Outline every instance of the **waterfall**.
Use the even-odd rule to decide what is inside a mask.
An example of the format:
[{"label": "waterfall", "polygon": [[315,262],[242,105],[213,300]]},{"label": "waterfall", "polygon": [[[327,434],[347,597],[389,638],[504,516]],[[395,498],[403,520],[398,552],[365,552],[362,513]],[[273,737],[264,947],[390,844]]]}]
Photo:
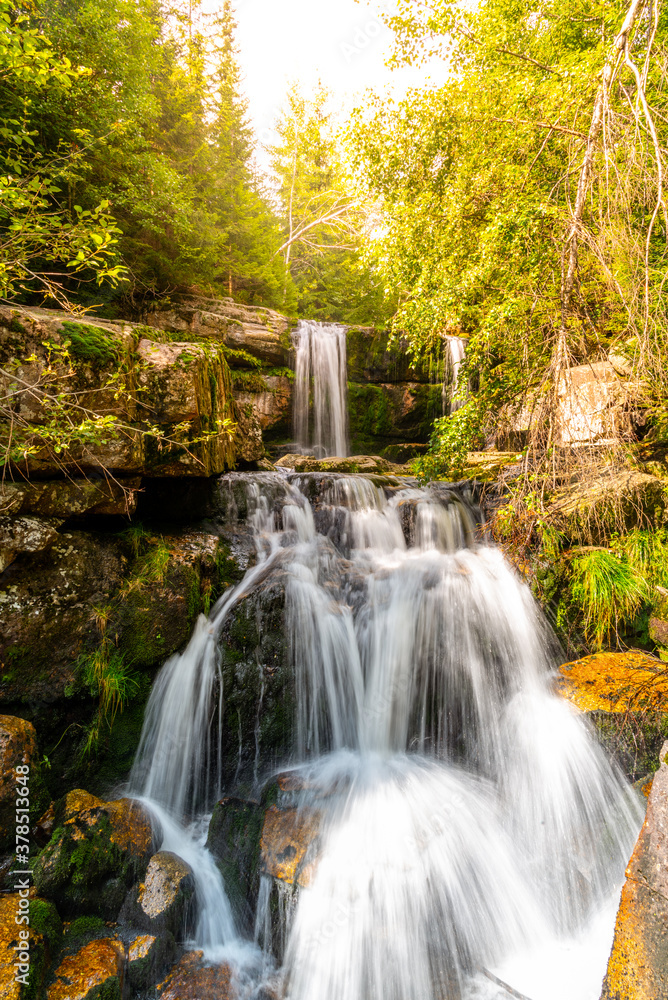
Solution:
[{"label": "waterfall", "polygon": [[444,412],[453,413],[462,406],[463,399],[458,397],[459,381],[459,372],[466,353],[467,340],[456,336],[445,336],[447,345],[446,364],[449,368],[451,375],[450,379],[444,379],[443,394]]},{"label": "waterfall", "polygon": [[[199,624],[185,653],[168,661],[154,684],[132,781],[135,792],[152,802],[191,837],[221,791],[233,792],[234,773],[224,773],[220,752],[225,697],[220,678],[221,626],[240,600],[278,573],[285,589],[285,625],[296,707],[291,765],[300,781],[299,805],[321,816],[320,843],[313,881],[294,898],[284,886],[284,959],[276,974],[286,1000],[501,1000],[506,994],[491,981],[495,975],[537,1000],[596,1000],[612,934],[612,915],[604,910],[618,889],[642,818],[634,793],[598,747],[581,717],[555,691],[556,641],[528,589],[485,535],[481,514],[465,497],[442,484],[381,486],[375,479],[354,475],[234,474],[235,486],[243,486],[258,561]],[[240,952],[221,880],[203,846],[187,858],[199,872],[200,923],[193,942],[210,956],[244,954],[256,970],[271,964],[269,947],[263,963],[250,945]],[[268,880],[264,876],[256,921],[257,940],[271,939]]]},{"label": "waterfall", "polygon": [[294,336],[296,351],[296,370],[293,400],[293,416],[295,440],[302,451],[321,457],[348,455],[347,384],[346,338],[345,327],[309,321],[300,321]]}]

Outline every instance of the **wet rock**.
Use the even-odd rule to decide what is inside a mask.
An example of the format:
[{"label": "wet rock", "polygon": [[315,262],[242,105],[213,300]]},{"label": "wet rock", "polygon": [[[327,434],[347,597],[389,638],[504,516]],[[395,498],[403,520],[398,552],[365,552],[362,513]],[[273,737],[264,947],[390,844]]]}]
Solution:
[{"label": "wet rock", "polygon": [[[0,996],[5,1000],[28,1000],[40,995],[48,967],[60,943],[62,928],[58,915],[51,903],[37,899],[23,900],[17,892],[0,896]],[[17,923],[27,912],[30,923]],[[17,975],[21,977],[22,982],[17,981]]]},{"label": "wet rock", "polygon": [[[0,715],[0,850],[14,846],[15,842],[15,822],[17,791],[18,786],[16,770],[17,766],[27,766],[32,770],[28,777],[37,780],[37,750],[35,729],[29,722],[16,717]],[[28,788],[33,784],[29,779]]]},{"label": "wet rock", "polygon": [[173,852],[162,851],[152,856],[145,875],[139,886],[132,889],[122,909],[120,921],[142,929],[153,935],[162,935],[168,933],[179,939],[183,936],[194,896],[195,885],[192,868]]},{"label": "wet rock", "polygon": [[293,739],[294,701],[294,673],[289,667],[284,619],[285,597],[285,574],[279,566],[249,594],[243,596],[229,613],[222,626],[219,638],[223,687],[225,693],[222,750],[225,773],[236,774],[239,781],[252,780],[259,760],[265,764],[274,759],[285,759],[290,753]]},{"label": "wet rock", "polygon": [[398,340],[392,343],[392,332],[371,327],[352,327],[346,330],[348,378],[354,382],[366,383],[430,382],[430,374],[420,365],[412,361],[406,340]]},{"label": "wet rock", "polygon": [[215,858],[224,880],[227,893],[239,922],[245,924],[248,930],[252,930],[253,904],[257,897],[259,882],[260,839],[263,824],[264,810],[259,803],[232,797],[227,797],[218,802],[214,808],[208,831],[207,847]]},{"label": "wet rock", "polygon": [[434,419],[442,415],[443,407],[442,386],[411,382],[368,384],[348,382],[349,429],[352,450],[358,453],[376,453],[393,442],[406,441],[426,443],[431,435]]},{"label": "wet rock", "polygon": [[121,1000],[123,990],[124,950],[120,941],[112,938],[105,938],[88,943],[74,955],[64,957],[55,972],[53,980],[47,990],[47,1000]]},{"label": "wet rock", "polygon": [[49,548],[57,538],[58,530],[63,521],[26,516],[0,517],[0,573],[4,572],[9,565],[22,553],[34,553],[41,552]]},{"label": "wet rock", "polygon": [[127,980],[131,990],[142,991],[148,990],[157,983],[173,960],[175,948],[174,938],[166,931],[158,937],[148,934],[137,935],[129,940],[126,950],[126,960]]},{"label": "wet rock", "polygon": [[360,455],[345,457],[333,457],[325,459],[318,459],[308,456],[293,454],[287,454],[276,462],[276,467],[294,469],[297,473],[314,472],[329,472],[355,474],[373,474],[382,475],[395,472],[401,473],[405,471],[402,467],[397,467],[387,460],[378,456]]},{"label": "wet rock", "polygon": [[116,919],[130,886],[143,877],[153,850],[153,834],[148,814],[139,804],[129,799],[104,802],[79,790],[66,800],[60,826],[55,831],[49,844],[40,854],[33,867],[35,884],[39,893],[54,901],[63,915],[78,916],[82,913],[94,913],[108,920]]},{"label": "wet rock", "polygon": [[186,954],[172,970],[163,983],[159,984],[157,993],[159,1000],[237,1000],[238,993],[234,986],[230,967],[226,964],[216,965],[204,965],[202,952],[191,952]]},{"label": "wet rock", "polygon": [[668,996],[668,742],[661,750],[661,765],[655,777],[649,799],[645,821],[626,872],[615,929],[615,935],[602,994],[601,1000],[657,1000]]},{"label": "wet rock", "polygon": [[261,837],[261,865],[264,873],[290,885],[308,886],[313,876],[318,846],[318,840],[321,823],[320,811],[305,807],[280,808],[276,806],[272,806],[266,810]]}]

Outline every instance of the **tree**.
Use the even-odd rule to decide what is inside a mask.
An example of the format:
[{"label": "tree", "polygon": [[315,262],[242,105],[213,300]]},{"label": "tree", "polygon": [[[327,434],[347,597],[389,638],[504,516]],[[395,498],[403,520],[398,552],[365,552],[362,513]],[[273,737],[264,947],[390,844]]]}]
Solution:
[{"label": "tree", "polygon": [[21,14],[13,0],[0,0],[0,115],[2,119],[0,153],[0,297],[10,298],[27,290],[40,291],[64,305],[68,302],[63,280],[73,276],[99,284],[104,281],[116,282],[123,272],[116,249],[118,230],[115,226],[106,199],[87,209],[75,205],[63,206],[62,196],[79,167],[84,154],[82,149],[93,142],[87,130],[75,130],[76,146],[60,143],[48,152],[40,150],[36,131],[32,126],[32,110],[36,99],[47,101],[58,100],[72,88],[73,84],[87,76],[87,71],[73,66],[70,60],[57,55],[48,39]]},{"label": "tree", "polygon": [[[306,99],[295,85],[289,92],[286,107],[277,124],[278,142],[271,150],[273,172],[276,176],[283,227],[283,240],[277,252],[283,255],[286,272],[284,302],[289,302],[290,291],[295,295],[299,312],[314,318],[353,321],[382,319],[384,294],[378,280],[362,258],[368,219],[368,207],[355,190],[344,166],[343,152],[337,139],[333,116],[328,107],[330,96],[325,89],[319,88],[312,99]],[[295,287],[290,289],[289,278]]]},{"label": "tree", "polygon": [[385,225],[377,254],[387,280],[403,292],[395,326],[409,332],[416,352],[425,352],[442,333],[461,333],[469,338],[468,373],[479,407],[497,417],[503,405],[531,398],[543,417],[534,421],[541,453],[551,453],[555,392],[572,364],[605,357],[613,346],[638,362],[637,371],[657,386],[662,376],[666,319],[663,289],[666,249],[664,211],[666,12],[648,3],[548,2],[521,4],[515,0],[490,0],[474,9],[439,0],[404,4],[392,22],[397,38],[396,60],[416,60],[438,52],[457,69],[445,87],[418,90],[397,105],[377,98],[371,109],[358,113],[350,133],[356,163],[372,195],[381,199]]}]

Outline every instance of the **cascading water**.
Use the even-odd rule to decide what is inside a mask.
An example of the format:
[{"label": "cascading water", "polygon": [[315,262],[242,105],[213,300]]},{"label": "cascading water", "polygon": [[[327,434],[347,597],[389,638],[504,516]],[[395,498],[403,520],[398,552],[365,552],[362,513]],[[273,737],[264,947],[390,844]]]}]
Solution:
[{"label": "cascading water", "polygon": [[[240,585],[223,596],[207,622],[202,618],[186,652],[167,663],[153,688],[132,787],[180,824],[194,821],[235,778],[223,772],[219,750],[224,717],[219,644],[222,624],[237,602],[278,571],[286,582],[285,624],[297,706],[292,765],[301,784],[300,806],[320,815],[320,841],[311,884],[284,904],[285,957],[276,975],[282,995],[291,1000],[468,1000],[508,996],[492,979],[507,980],[535,1000],[596,1000],[612,933],[612,917],[600,914],[618,887],[642,817],[634,795],[597,747],[580,717],[554,691],[555,642],[529,592],[496,549],[483,542],[475,509],[441,483],[423,489],[398,481],[383,488],[367,477],[262,474],[233,477],[245,490],[259,557]],[[212,957],[230,956],[235,934],[221,881],[203,847],[196,844],[197,823],[182,837],[199,878],[200,921],[194,941]],[[256,922],[260,939],[268,939],[269,882],[263,880]],[[216,923],[211,908],[226,915]]]},{"label": "cascading water", "polygon": [[293,417],[295,440],[303,452],[314,453],[317,457],[348,456],[348,438],[346,360],[346,344],[345,327],[309,321],[300,321],[294,337],[296,350],[295,383],[293,402]]},{"label": "cascading water", "polygon": [[443,390],[444,402],[444,412],[453,413],[462,406],[463,400],[459,391],[459,372],[466,355],[466,339],[454,336],[447,336],[445,339],[447,344],[446,363],[450,371],[450,380],[444,380]]}]

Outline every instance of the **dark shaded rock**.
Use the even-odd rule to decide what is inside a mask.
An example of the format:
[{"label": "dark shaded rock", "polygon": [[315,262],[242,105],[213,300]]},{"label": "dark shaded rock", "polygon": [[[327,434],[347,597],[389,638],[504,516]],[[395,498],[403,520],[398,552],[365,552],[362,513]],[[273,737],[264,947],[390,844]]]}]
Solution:
[{"label": "dark shaded rock", "polygon": [[427,442],[431,434],[434,419],[443,414],[442,386],[411,382],[402,382],[383,384],[367,384],[348,382],[348,398],[351,450],[360,453],[376,453],[391,443],[398,441]]},{"label": "dark shaded rock", "polygon": [[22,553],[33,553],[42,552],[50,547],[58,536],[58,529],[63,522],[59,520],[39,518],[32,516],[10,516],[0,518],[0,573],[4,572],[9,565]]},{"label": "dark shaded rock", "polygon": [[40,854],[33,868],[35,885],[39,893],[55,902],[63,915],[78,916],[83,913],[93,913],[109,920],[116,919],[129,887],[144,876],[153,848],[153,833],[149,816],[139,804],[127,798],[105,803],[86,792],[79,790],[70,794],[56,811],[57,827],[49,844]]},{"label": "dark shaded rock", "polygon": [[646,818],[627,869],[618,912],[613,945],[602,993],[601,1000],[657,1000],[668,996],[668,742],[661,750],[661,765],[655,776],[648,802]]},{"label": "dark shaded rock", "polygon": [[[17,798],[21,796],[19,789],[24,788],[30,789],[26,797],[32,800],[33,808],[38,805],[37,797],[37,750],[35,729],[30,723],[20,718],[0,715],[0,850],[15,846]],[[21,782],[17,781],[16,767],[29,767],[29,773],[21,776]]]},{"label": "dark shaded rock", "polygon": [[100,477],[84,479],[61,479],[43,482],[6,483],[0,486],[0,512],[16,514],[32,514],[46,517],[66,519],[75,516],[118,516],[129,515],[136,509],[137,493],[140,487],[140,480],[137,476],[117,482]]},{"label": "dark shaded rock", "polygon": [[163,983],[159,984],[157,994],[160,1000],[237,1000],[238,993],[233,984],[232,973],[229,965],[205,965],[203,959],[202,952],[188,952],[171,971]]},{"label": "dark shaded rock", "polygon": [[390,383],[403,382],[430,382],[429,372],[422,366],[412,361],[409,352],[409,346],[405,340],[397,339],[391,344],[392,335],[390,330],[382,330],[372,327],[352,327],[346,330],[348,379],[353,382]]},{"label": "dark shaded rock", "polygon": [[128,942],[126,949],[126,959],[127,979],[130,989],[134,991],[147,991],[158,982],[174,959],[175,945],[174,939],[168,932],[164,932],[158,937],[148,934],[137,935]]},{"label": "dark shaded rock", "polygon": [[264,815],[262,806],[255,802],[229,797],[221,800],[215,805],[209,827],[207,847],[215,858],[224,880],[225,888],[238,920],[250,930],[252,929],[253,907],[259,889],[259,875],[260,841]]},{"label": "dark shaded rock", "polygon": [[123,989],[123,979],[125,956],[122,943],[115,938],[105,938],[86,943],[75,955],[66,955],[61,961],[47,990],[47,1000],[121,1000]]},{"label": "dark shaded rock", "polygon": [[126,899],[119,918],[121,922],[146,931],[149,935],[160,936],[168,933],[179,939],[183,936],[194,897],[195,885],[193,873],[189,865],[172,852],[162,851],[151,857],[146,873],[140,885],[133,888]]},{"label": "dark shaded rock", "polygon": [[[52,904],[43,900],[22,898],[18,892],[0,896],[0,996],[5,1000],[28,1000],[40,996],[48,968],[59,947],[62,933],[60,918]],[[30,923],[17,922],[22,920],[26,914]],[[28,947],[25,952],[20,949],[27,941]],[[17,973],[23,981],[17,981]]]}]

